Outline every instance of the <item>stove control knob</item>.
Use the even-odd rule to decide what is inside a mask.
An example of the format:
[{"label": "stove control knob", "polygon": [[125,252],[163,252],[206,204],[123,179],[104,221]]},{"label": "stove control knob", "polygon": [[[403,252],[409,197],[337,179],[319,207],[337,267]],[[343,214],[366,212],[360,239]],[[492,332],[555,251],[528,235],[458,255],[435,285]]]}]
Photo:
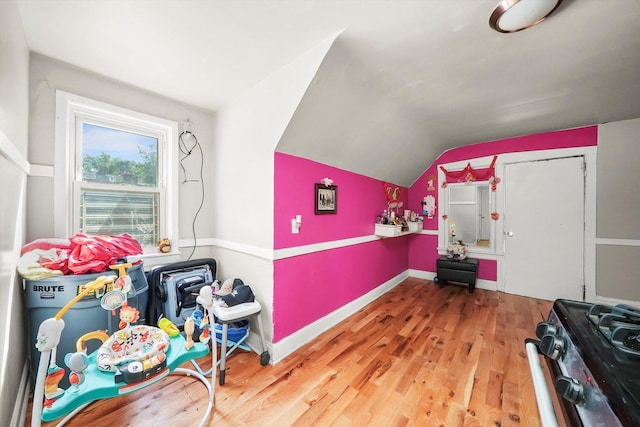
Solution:
[{"label": "stove control knob", "polygon": [[564,398],[572,403],[576,405],[580,405],[584,404],[586,397],[585,386],[579,381],[570,377],[564,376],[559,376],[556,380],[555,384],[555,388],[558,393]]},{"label": "stove control knob", "polygon": [[557,333],[557,328],[555,324],[551,322],[539,322],[536,328],[536,336],[540,339],[541,339],[546,335],[556,335]]},{"label": "stove control knob", "polygon": [[565,339],[559,336],[551,335],[544,335],[541,340],[539,347],[541,352],[553,360],[557,360],[561,358],[564,354],[566,346]]}]

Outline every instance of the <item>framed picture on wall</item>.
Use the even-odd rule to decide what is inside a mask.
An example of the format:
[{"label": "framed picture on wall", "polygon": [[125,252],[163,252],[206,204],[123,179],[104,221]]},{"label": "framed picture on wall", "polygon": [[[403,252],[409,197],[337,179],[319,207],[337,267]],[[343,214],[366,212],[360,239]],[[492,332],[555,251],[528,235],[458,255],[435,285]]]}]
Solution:
[{"label": "framed picture on wall", "polygon": [[337,214],[337,186],[332,185],[328,186],[320,183],[315,183],[315,214]]}]

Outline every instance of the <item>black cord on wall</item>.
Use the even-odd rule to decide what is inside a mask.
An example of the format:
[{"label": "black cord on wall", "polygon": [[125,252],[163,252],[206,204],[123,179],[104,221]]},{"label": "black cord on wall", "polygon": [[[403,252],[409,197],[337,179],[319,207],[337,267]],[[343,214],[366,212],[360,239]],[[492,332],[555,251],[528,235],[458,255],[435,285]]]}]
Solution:
[{"label": "black cord on wall", "polygon": [[[197,245],[197,238],[195,224],[196,226],[196,220],[204,204],[205,192],[203,173],[204,166],[203,151],[194,133],[184,131],[179,136],[179,150],[185,155],[180,158],[180,165],[184,175],[184,179],[183,183],[191,182],[195,182],[198,180],[187,180],[187,172],[182,162],[193,153],[193,150],[197,148],[200,154],[200,172],[201,194],[201,200],[197,210],[196,211],[192,223],[192,230],[194,243],[193,244],[193,248],[187,260],[191,260],[195,252]],[[188,147],[183,137],[187,136],[194,139],[194,144],[190,147]]]}]

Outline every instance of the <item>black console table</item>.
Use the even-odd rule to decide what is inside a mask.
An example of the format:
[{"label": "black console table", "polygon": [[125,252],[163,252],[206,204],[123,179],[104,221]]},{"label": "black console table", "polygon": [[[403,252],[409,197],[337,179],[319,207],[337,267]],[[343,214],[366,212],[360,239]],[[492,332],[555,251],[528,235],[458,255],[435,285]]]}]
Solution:
[{"label": "black console table", "polygon": [[437,278],[441,288],[449,281],[459,282],[468,284],[470,294],[474,290],[477,278],[478,260],[473,258],[466,258],[462,260],[455,259],[444,256],[437,260]]}]

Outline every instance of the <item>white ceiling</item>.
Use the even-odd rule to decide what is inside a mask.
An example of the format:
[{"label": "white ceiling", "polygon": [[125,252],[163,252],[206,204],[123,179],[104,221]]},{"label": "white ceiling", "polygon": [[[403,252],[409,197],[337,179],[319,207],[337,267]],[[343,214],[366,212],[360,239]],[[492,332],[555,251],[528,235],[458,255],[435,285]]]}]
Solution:
[{"label": "white ceiling", "polygon": [[444,150],[465,144],[640,117],[640,0],[564,0],[554,15],[536,27],[515,34],[502,34],[489,29],[488,19],[498,0],[123,0],[18,0],[28,44],[35,52],[186,103],[214,111],[332,35],[342,30],[277,149],[403,185],[410,185]]}]

